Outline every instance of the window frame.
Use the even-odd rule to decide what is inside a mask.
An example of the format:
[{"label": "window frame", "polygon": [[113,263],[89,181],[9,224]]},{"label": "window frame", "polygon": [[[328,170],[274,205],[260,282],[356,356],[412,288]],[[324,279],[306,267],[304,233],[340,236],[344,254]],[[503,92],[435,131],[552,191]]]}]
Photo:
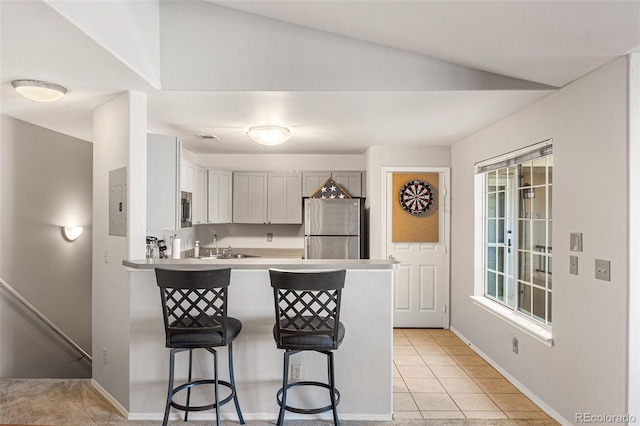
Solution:
[{"label": "window frame", "polygon": [[[518,236],[521,219],[519,212],[519,205],[521,187],[517,179],[513,177],[511,187],[504,190],[504,196],[507,200],[510,192],[512,205],[505,208],[513,211],[512,218],[505,214],[503,220],[511,220],[513,224],[513,241],[508,245],[505,237],[504,246],[511,248],[512,263],[510,268],[504,267],[503,272],[510,272],[514,292],[509,304],[505,302],[510,299],[505,292],[501,301],[498,297],[497,280],[495,296],[487,294],[488,259],[489,245],[488,239],[489,207],[488,172],[507,168],[515,172],[520,170],[520,165],[539,158],[546,158],[553,153],[551,139],[537,144],[477,163],[476,168],[474,197],[475,211],[475,273],[473,302],[477,305],[534,337],[549,346],[553,346],[552,333],[552,326],[549,320],[550,311],[547,293],[553,294],[553,290],[545,286],[545,318],[541,321],[534,316],[532,307],[528,313],[519,312],[519,290],[518,261],[520,254]],[[545,209],[545,243],[552,247],[551,230],[552,222],[551,207],[547,197]],[[544,186],[546,195],[552,190],[553,182],[549,177],[549,163],[545,169],[546,176]],[[532,261],[535,257],[533,244],[527,252]],[[544,255],[545,265],[550,265],[551,253]],[[504,288],[507,288],[508,277],[505,273]],[[527,221],[529,227],[533,226],[533,217]],[[506,247],[503,260],[507,262]],[[498,262],[498,250],[496,250],[496,267]],[[495,214],[496,224],[499,215]],[[498,239],[494,244],[498,247]],[[549,282],[545,276],[545,283]],[[530,186],[534,186],[533,181]]]}]

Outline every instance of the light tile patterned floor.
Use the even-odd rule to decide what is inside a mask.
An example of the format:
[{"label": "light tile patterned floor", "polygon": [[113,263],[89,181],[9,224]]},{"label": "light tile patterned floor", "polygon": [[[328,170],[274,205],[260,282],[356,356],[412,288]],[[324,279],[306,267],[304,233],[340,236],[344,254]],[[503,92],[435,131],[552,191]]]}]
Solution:
[{"label": "light tile patterned floor", "polygon": [[553,420],[542,411],[499,373],[449,330],[435,329],[394,329],[394,416],[396,420],[407,419],[519,419]]}]

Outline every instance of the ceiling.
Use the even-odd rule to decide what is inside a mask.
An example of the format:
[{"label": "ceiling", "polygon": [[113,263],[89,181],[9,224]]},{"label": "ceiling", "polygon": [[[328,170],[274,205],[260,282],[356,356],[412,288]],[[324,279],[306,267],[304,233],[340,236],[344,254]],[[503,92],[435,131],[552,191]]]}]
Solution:
[{"label": "ceiling", "polygon": [[[156,6],[159,24],[157,64],[151,59],[147,68],[137,66],[85,26],[79,24],[54,1],[1,1],[1,113],[86,140],[92,140],[92,110],[126,89],[148,93],[148,130],[180,136],[186,149],[199,153],[363,153],[371,145],[423,146],[428,145],[449,145],[521,109],[587,73],[640,46],[640,2],[632,1],[373,1],[236,1],[184,2],[162,1]],[[63,99],[51,104],[38,104],[22,98],[13,91],[9,83],[16,78],[40,79],[65,85],[70,91]],[[274,123],[292,127],[295,137],[279,147],[263,147],[250,141],[244,133],[249,126]],[[215,134],[221,141],[205,143],[193,135],[202,133]]]}]

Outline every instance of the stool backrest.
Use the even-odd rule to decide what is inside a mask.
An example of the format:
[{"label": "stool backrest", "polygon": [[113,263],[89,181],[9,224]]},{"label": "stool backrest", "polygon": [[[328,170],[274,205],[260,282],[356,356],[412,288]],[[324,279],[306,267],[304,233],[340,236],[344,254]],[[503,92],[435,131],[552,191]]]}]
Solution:
[{"label": "stool backrest", "polygon": [[342,270],[319,272],[291,272],[270,269],[271,286],[274,290],[274,296],[276,319],[275,336],[279,346],[283,344],[283,338],[293,335],[325,335],[331,338],[335,349],[338,345],[338,329],[340,313],[341,293],[344,286],[346,271]]},{"label": "stool backrest", "polygon": [[201,270],[174,270],[155,268],[157,284],[160,288],[166,338],[168,346],[171,332],[220,332],[223,341],[226,341],[227,319],[227,289],[229,285],[231,269]]}]

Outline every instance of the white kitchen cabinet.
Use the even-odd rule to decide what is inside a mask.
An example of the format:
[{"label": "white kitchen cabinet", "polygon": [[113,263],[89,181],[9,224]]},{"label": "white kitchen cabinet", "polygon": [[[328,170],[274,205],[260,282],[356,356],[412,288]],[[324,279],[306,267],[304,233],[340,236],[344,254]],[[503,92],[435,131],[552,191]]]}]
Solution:
[{"label": "white kitchen cabinet", "polygon": [[181,160],[181,191],[190,192],[192,195],[192,204],[191,208],[192,220],[193,225],[207,223],[207,206],[208,202],[207,191],[207,170],[186,160]]},{"label": "white kitchen cabinet", "polygon": [[365,197],[364,184],[364,172],[358,171],[306,171],[302,172],[303,190],[304,197],[310,197],[317,189],[321,185],[331,176],[347,193],[353,197]]},{"label": "white kitchen cabinet", "polygon": [[363,197],[362,184],[362,177],[363,173],[359,171],[342,171],[338,172],[332,172],[332,177],[350,196],[355,197]]},{"label": "white kitchen cabinet", "polygon": [[233,223],[290,224],[302,224],[302,189],[300,172],[233,172]]},{"label": "white kitchen cabinet", "polygon": [[317,189],[321,185],[327,181],[331,176],[331,171],[302,171],[302,192],[304,197],[310,197]]},{"label": "white kitchen cabinet", "polygon": [[207,180],[207,170],[199,166],[195,166],[195,184],[193,189],[194,211],[194,224],[206,224],[208,221],[207,215],[208,205]]},{"label": "white kitchen cabinet", "polygon": [[153,134],[148,134],[147,141],[147,230],[174,230],[180,228],[180,200],[181,172],[179,166],[181,162],[181,143],[176,137]]},{"label": "white kitchen cabinet", "polygon": [[208,171],[208,223],[232,223],[232,195],[233,189],[232,184],[233,180],[231,171],[214,170],[210,169]]},{"label": "white kitchen cabinet", "polygon": [[267,191],[268,181],[267,172],[246,172],[233,172],[233,223],[257,223],[262,224],[267,223]]},{"label": "white kitchen cabinet", "polygon": [[301,182],[302,176],[300,172],[268,172],[268,223],[273,224],[302,224],[302,186]]}]

